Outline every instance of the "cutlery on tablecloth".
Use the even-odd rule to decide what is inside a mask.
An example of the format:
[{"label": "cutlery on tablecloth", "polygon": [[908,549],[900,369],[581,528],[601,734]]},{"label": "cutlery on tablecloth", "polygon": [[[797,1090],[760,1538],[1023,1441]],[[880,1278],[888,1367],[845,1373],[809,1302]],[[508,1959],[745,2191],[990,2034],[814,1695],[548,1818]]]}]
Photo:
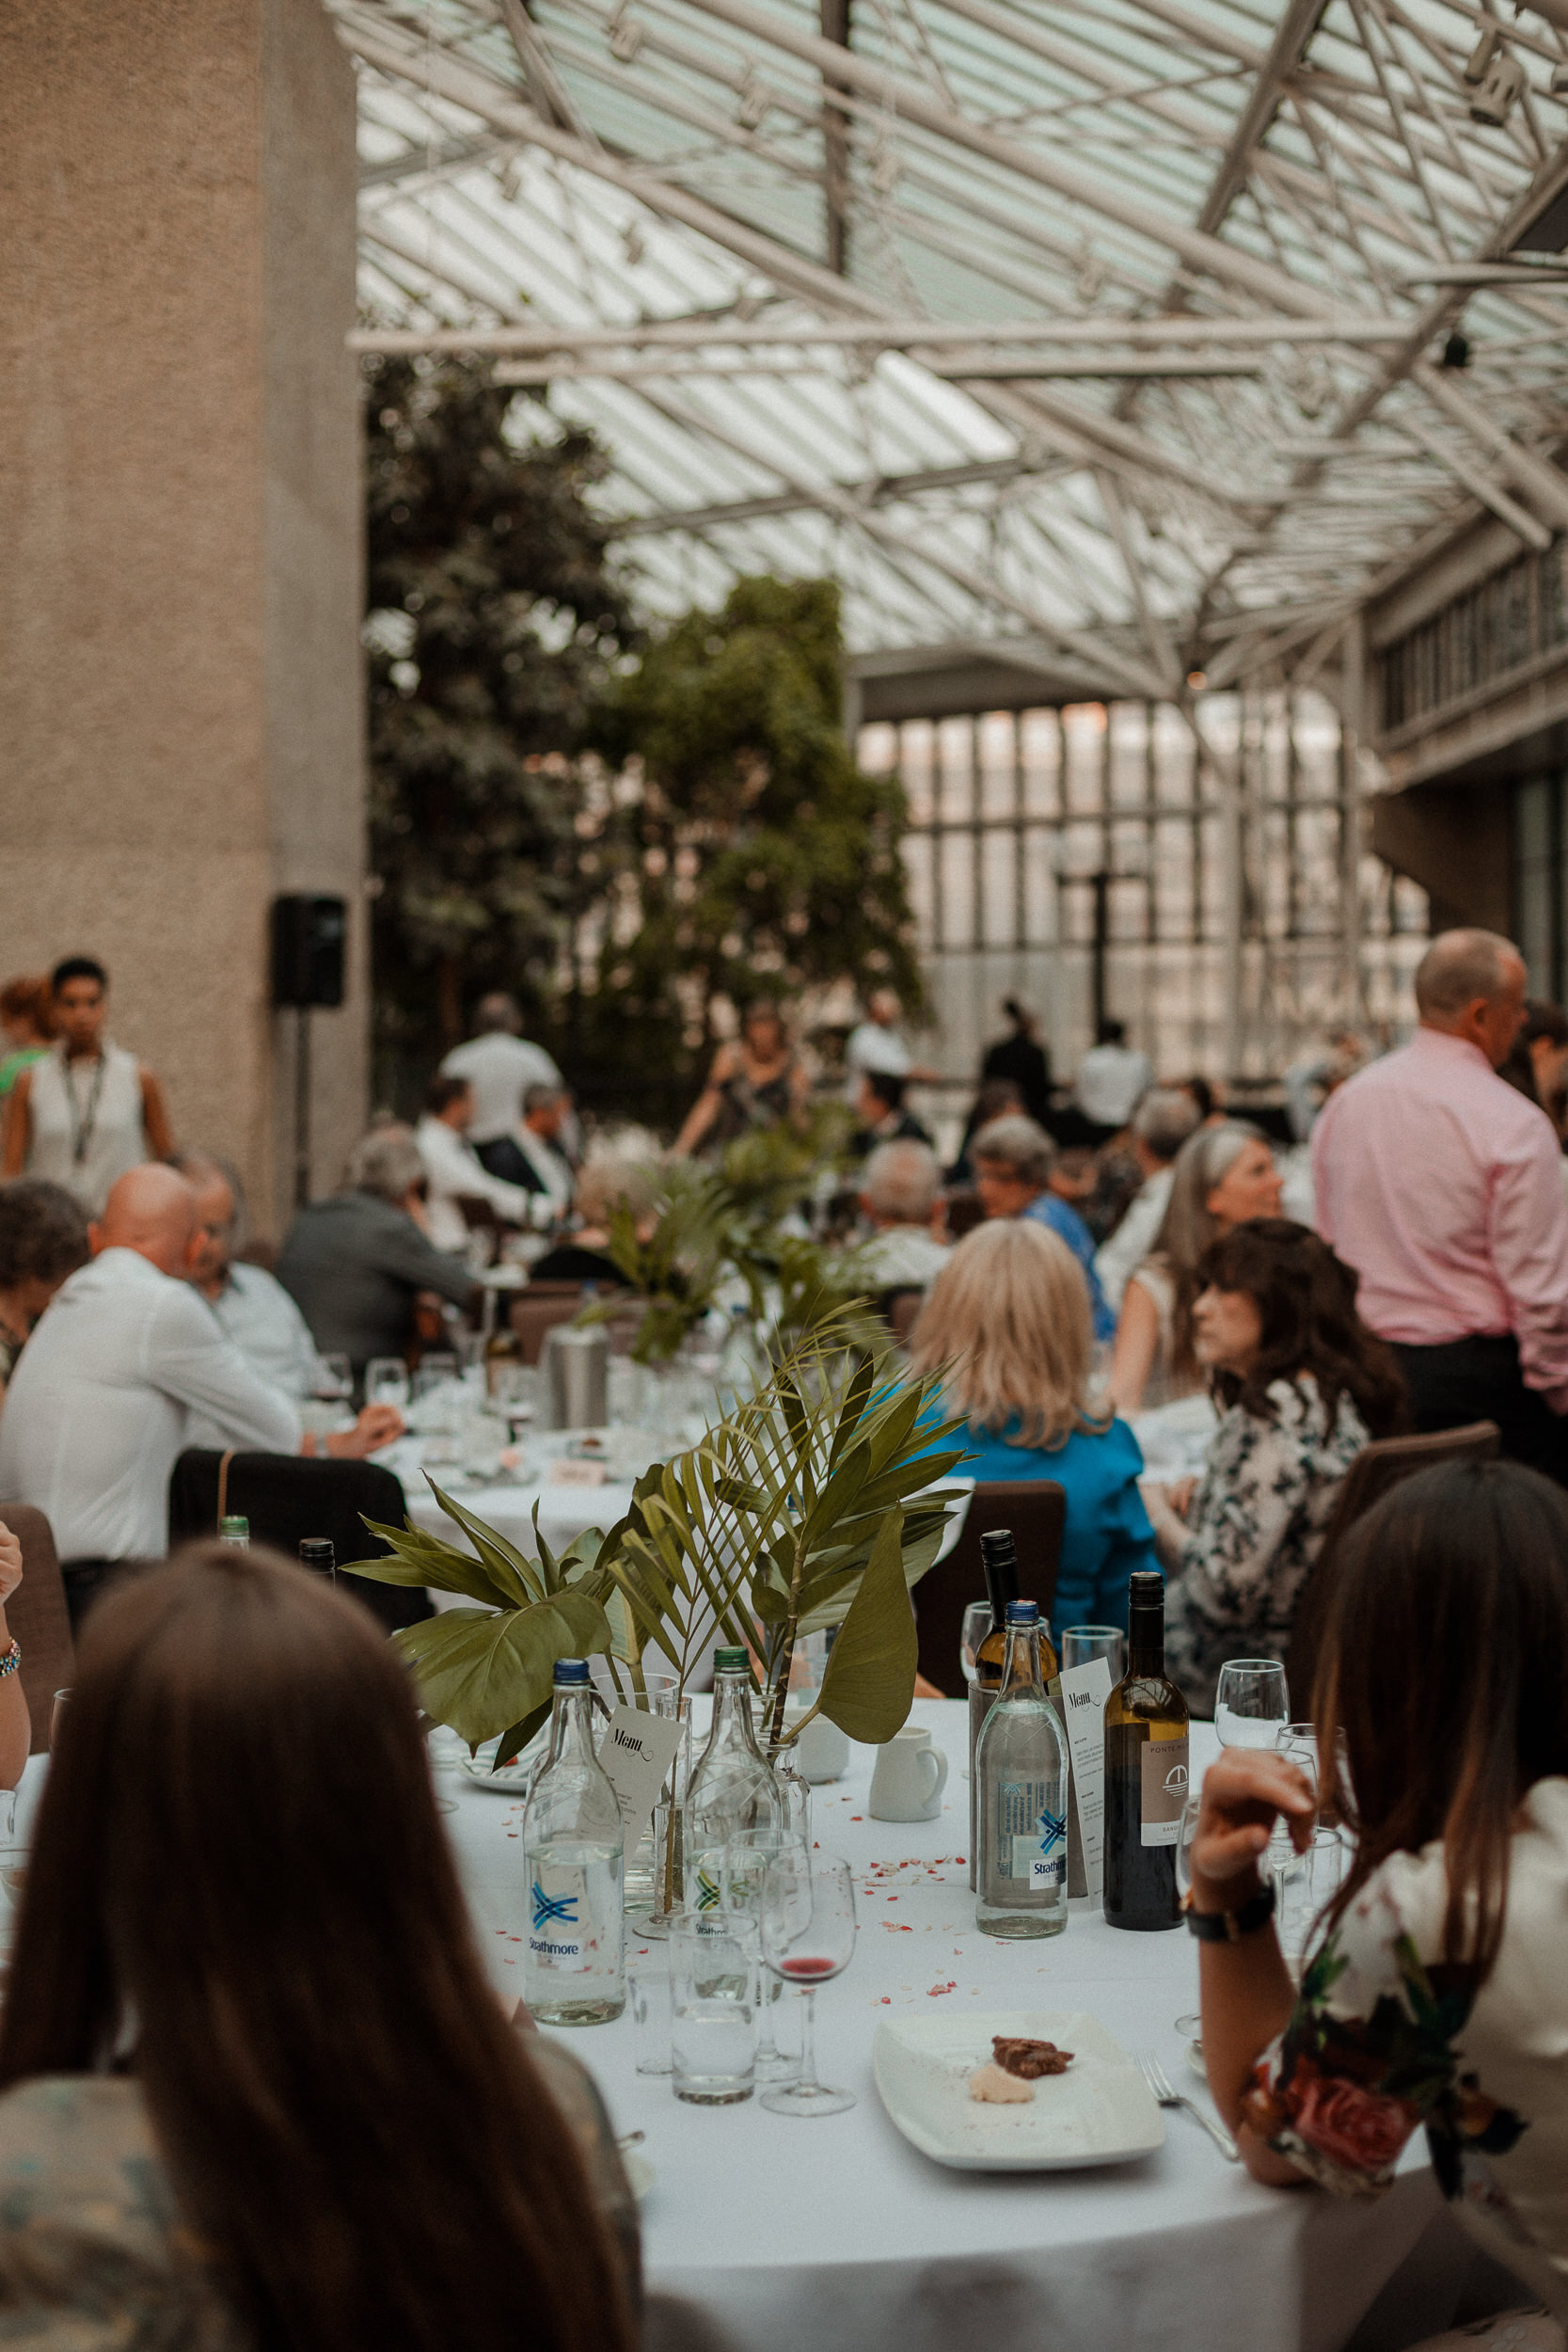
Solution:
[{"label": "cutlery on tablecloth", "polygon": [[1240,2153],[1234,2140],[1216,2121],[1206,2115],[1194,2100],[1174,2089],[1161,2062],[1150,2051],[1135,2053],[1135,2061],[1152,2095],[1161,2106],[1179,2106],[1188,2110],[1209,2134],[1228,2161],[1240,2162]]}]

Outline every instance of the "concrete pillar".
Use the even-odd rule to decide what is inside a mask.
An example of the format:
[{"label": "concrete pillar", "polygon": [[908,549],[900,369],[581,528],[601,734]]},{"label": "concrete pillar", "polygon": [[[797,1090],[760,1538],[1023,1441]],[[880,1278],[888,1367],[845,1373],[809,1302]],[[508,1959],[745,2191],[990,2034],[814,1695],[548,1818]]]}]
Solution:
[{"label": "concrete pillar", "polygon": [[366,1110],[367,1022],[361,619],[361,461],[355,373],[342,343],[355,311],[355,83],[351,67],[317,0],[55,0],[0,13],[0,907],[5,977],[78,951],[97,954],[112,972],[112,1031],[165,1076],[179,1144],[225,1151],[243,1168],[259,1228],[276,1232],[286,1214],[293,1107],[293,1022],[268,1006],[268,904],[277,890],[341,891],[350,902],[350,990],[343,1010],[313,1014],[313,1184],[329,1189]]}]

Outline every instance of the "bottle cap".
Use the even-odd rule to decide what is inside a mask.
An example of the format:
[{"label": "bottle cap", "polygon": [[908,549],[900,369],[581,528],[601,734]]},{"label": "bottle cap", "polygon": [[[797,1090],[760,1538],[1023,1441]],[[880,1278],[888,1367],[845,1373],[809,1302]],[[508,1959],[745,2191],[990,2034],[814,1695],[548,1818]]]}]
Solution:
[{"label": "bottle cap", "polygon": [[1038,1605],[1026,1599],[1008,1602],[1006,1612],[1006,1622],[1009,1627],[1031,1628],[1037,1623],[1039,1615]]},{"label": "bottle cap", "polygon": [[1131,1575],[1129,1582],[1129,1600],[1132,1607],[1158,1605],[1163,1609],[1164,1597],[1164,1578],[1159,1571],[1136,1571]]},{"label": "bottle cap", "polygon": [[589,1686],[590,1675],[587,1660],[560,1659],[555,1661],[553,1677],[555,1687],[572,1689]]},{"label": "bottle cap", "polygon": [[330,1538],[303,1538],[298,1545],[298,1557],[302,1565],[316,1570],[333,1570],[335,1566],[335,1548]]},{"label": "bottle cap", "polygon": [[714,1668],[716,1675],[726,1673],[749,1674],[749,1662],[746,1650],[742,1647],[721,1647],[715,1654]]},{"label": "bottle cap", "polygon": [[248,1538],[248,1518],[241,1515],[225,1515],[218,1522],[218,1534],[220,1539],[232,1541]]},{"label": "bottle cap", "polygon": [[1016,1554],[1015,1538],[1012,1530],[991,1530],[982,1534],[979,1540],[982,1561],[1011,1560]]}]

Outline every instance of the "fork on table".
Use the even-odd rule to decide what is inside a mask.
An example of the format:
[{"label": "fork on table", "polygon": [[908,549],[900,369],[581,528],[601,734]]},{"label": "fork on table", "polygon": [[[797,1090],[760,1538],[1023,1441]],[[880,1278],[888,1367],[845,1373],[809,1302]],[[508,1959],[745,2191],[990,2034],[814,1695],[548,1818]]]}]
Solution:
[{"label": "fork on table", "polygon": [[1143,2051],[1135,2054],[1135,2062],[1156,2102],[1163,2106],[1179,2106],[1187,2109],[1210,2135],[1228,2161],[1240,2162],[1240,2153],[1236,2143],[1218,2122],[1207,2115],[1195,2101],[1173,2087],[1160,2060],[1152,2052]]}]

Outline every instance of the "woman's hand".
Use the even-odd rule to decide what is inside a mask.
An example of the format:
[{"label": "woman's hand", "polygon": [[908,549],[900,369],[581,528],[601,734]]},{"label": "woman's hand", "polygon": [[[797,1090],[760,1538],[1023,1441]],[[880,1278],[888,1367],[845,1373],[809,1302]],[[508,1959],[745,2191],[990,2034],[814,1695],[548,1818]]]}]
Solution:
[{"label": "woman's hand", "polygon": [[352,1430],[332,1433],[325,1439],[325,1451],[333,1458],[361,1459],[404,1435],[404,1423],[397,1408],[389,1405],[366,1406],[357,1416]]},{"label": "woman's hand", "polygon": [[24,1567],[21,1539],[0,1522],[0,1609],[23,1581]]},{"label": "woman's hand", "polygon": [[1203,1782],[1198,1822],[1191,1849],[1193,1907],[1199,1912],[1236,1909],[1252,1889],[1275,1818],[1283,1818],[1296,1851],[1305,1851],[1311,1840],[1316,1815],[1316,1797],[1302,1770],[1273,1751],[1227,1748],[1209,1769]]},{"label": "woman's hand", "polygon": [[1190,1474],[1166,1485],[1164,1490],[1168,1508],[1183,1521],[1187,1518],[1198,1484],[1196,1477]]}]

